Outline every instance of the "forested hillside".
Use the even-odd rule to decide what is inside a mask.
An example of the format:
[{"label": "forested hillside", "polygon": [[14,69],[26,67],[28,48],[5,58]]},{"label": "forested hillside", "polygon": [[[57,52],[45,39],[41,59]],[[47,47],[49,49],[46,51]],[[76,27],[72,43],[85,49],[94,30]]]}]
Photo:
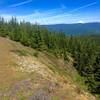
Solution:
[{"label": "forested hillside", "polygon": [[81,76],[83,76],[85,80],[84,81],[90,91],[91,92],[95,94],[100,94],[100,37],[99,35],[85,36],[67,36],[62,32],[53,32],[49,31],[45,28],[41,28],[40,26],[31,24],[32,23],[26,22],[24,21],[19,23],[16,18],[12,18],[11,20],[7,22],[2,18],[0,18],[0,36],[9,38],[12,40],[17,41],[21,43],[26,46],[31,47],[40,51],[47,51],[53,54],[58,58],[63,58],[67,64],[69,54],[74,60],[74,66],[77,70]]},{"label": "forested hillside", "polygon": [[43,27],[45,27],[49,29],[49,30],[56,31],[62,31],[66,33],[68,35],[85,35],[89,34],[90,35],[95,33],[96,34],[100,34],[100,23],[98,22],[94,22],[90,23],[83,23],[69,24],[59,24],[47,25],[43,25]]}]

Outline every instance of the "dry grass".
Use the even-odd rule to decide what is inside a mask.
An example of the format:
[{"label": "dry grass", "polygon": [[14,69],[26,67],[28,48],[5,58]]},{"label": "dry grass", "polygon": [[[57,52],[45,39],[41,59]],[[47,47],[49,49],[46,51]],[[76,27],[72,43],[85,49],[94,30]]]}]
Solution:
[{"label": "dry grass", "polygon": [[[86,93],[81,90],[79,86],[78,88],[73,82],[73,79],[74,75],[71,75],[75,73],[76,73],[72,66],[72,62],[67,63],[67,65],[60,59],[55,58],[52,54],[49,55],[45,53],[38,52],[38,57],[34,55],[35,50],[32,49],[21,45],[20,43],[14,42],[8,39],[0,37],[0,100],[32,100],[32,98],[38,98],[38,100],[43,100],[40,98],[47,98],[44,100],[95,100],[95,98],[89,94]],[[27,69],[27,68],[22,72],[21,70],[17,70],[17,66],[19,67],[23,67],[23,65],[18,65],[18,62],[22,62],[26,61],[28,65],[25,67],[29,67],[30,64],[35,64],[35,66],[39,66],[38,69],[33,72],[30,71],[30,73],[26,71]],[[20,58],[19,60],[16,58],[17,56]],[[22,61],[21,59],[24,57],[24,58]],[[34,66],[33,65],[33,68],[34,70]]]},{"label": "dry grass", "polygon": [[14,59],[11,52],[10,52],[13,48],[12,44],[10,44],[10,40],[8,40],[4,38],[0,38],[0,89],[6,89],[12,86],[12,84],[16,83],[21,80],[25,77],[25,73],[22,73],[15,70],[13,66],[14,66],[13,61]]}]

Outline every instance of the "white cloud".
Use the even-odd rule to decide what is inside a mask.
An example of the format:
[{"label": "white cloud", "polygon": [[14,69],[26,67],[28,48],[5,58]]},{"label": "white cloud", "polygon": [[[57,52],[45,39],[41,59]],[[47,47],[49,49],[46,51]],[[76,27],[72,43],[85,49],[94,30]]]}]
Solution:
[{"label": "white cloud", "polygon": [[[35,11],[31,14],[29,15],[24,16],[26,15],[22,16],[14,16],[20,21],[25,20],[26,21],[30,21],[28,22],[35,23],[36,22],[42,24],[49,24],[58,23],[62,23],[63,21],[66,17],[72,15],[70,14],[65,13],[62,11],[61,13],[61,9],[52,9],[52,10],[41,12],[43,11]],[[6,20],[10,20],[13,15],[9,15],[4,14],[0,15],[3,16]]]},{"label": "white cloud", "polygon": [[[26,15],[22,16],[16,16],[19,21],[25,20],[26,21],[30,21],[28,22],[35,23],[36,22],[40,24],[52,24],[67,23],[72,23],[70,22],[76,23],[74,22],[78,23],[77,22],[83,23],[85,18],[84,17],[81,21],[81,18],[79,22],[79,15],[78,17],[75,13],[74,15],[73,13],[85,8],[95,5],[97,2],[93,2],[93,3],[88,4],[72,10],[68,12],[68,10],[66,13],[66,8],[62,3],[61,8],[53,9],[47,11],[43,11],[35,10],[32,14],[28,15],[24,16]],[[0,15],[2,16],[7,20],[8,20],[14,15],[8,15],[2,14],[4,15]],[[30,1],[30,2],[33,0],[28,0],[27,2],[29,2]],[[20,4],[17,4],[14,6],[18,5],[22,5]],[[25,4],[25,2],[23,3],[21,4]]]},{"label": "white cloud", "polygon": [[34,0],[29,0],[22,2],[10,5],[9,7],[16,7],[24,5],[32,2]]},{"label": "white cloud", "polygon": [[72,11],[69,12],[72,13],[80,10],[94,5],[98,3],[97,2],[93,2],[85,5],[72,10]]}]

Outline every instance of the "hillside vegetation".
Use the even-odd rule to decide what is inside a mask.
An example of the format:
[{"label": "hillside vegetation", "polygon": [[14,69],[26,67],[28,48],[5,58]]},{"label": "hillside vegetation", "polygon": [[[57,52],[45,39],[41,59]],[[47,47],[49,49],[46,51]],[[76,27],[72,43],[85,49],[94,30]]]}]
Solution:
[{"label": "hillside vegetation", "polygon": [[[35,53],[29,52],[25,50],[19,51],[21,50],[10,50],[14,53],[16,53],[17,61],[15,62],[20,61],[17,63],[18,65],[23,67],[19,68],[21,71],[26,73],[30,72],[34,72],[34,70],[38,73],[42,74],[44,76],[49,74],[47,73],[51,73],[51,74],[59,72],[58,73],[61,75],[65,75],[63,76],[68,77],[70,76],[74,78],[75,76],[73,73],[74,71],[76,74],[75,68],[82,77],[84,82],[88,88],[89,91],[94,94],[99,95],[100,93],[100,36],[77,36],[75,37],[71,36],[67,36],[62,32],[51,32],[46,29],[42,28],[41,28],[37,25],[33,25],[29,23],[24,21],[19,23],[17,22],[16,18],[12,18],[11,21],[7,22],[5,22],[3,18],[0,18],[0,36],[4,37],[9,38],[12,40],[19,42],[25,46],[30,47],[36,50],[36,52]],[[41,58],[41,62],[43,63],[38,62],[37,58],[39,52],[44,52],[45,55],[46,53],[46,58],[43,54],[38,58]],[[45,73],[43,73],[45,69],[45,67],[39,67],[44,63],[45,63],[46,69],[49,72]],[[35,56],[35,58],[28,58],[27,55]],[[36,69],[34,69],[33,71],[33,67],[32,65],[36,66]],[[56,96],[54,99],[55,100],[59,100]],[[69,66],[72,65],[75,69],[71,69],[73,68]],[[56,78],[56,74],[52,75]],[[76,100],[74,99],[73,98],[68,100]],[[29,62],[31,61],[35,61],[35,63],[33,62]],[[64,82],[67,84],[65,80],[64,78]],[[46,93],[41,90],[43,93],[44,94]],[[61,92],[64,90],[58,90]],[[59,59],[63,59],[61,60],[59,62]],[[22,58],[18,57],[21,56],[22,56]],[[66,69],[66,65],[68,66]],[[23,77],[26,75],[22,75]],[[86,100],[90,100],[92,99],[88,99]],[[25,63],[25,65],[22,64]],[[52,65],[52,66],[48,66],[50,65]],[[73,75],[71,75],[72,72]],[[77,73],[76,77],[78,75]],[[50,99],[45,99],[48,100]],[[44,56],[44,60],[43,58]],[[69,63],[70,61],[70,65]]]},{"label": "hillside vegetation", "polygon": [[78,74],[74,68],[73,65],[73,61],[70,57],[70,61],[66,64],[64,63],[62,59],[58,59],[54,56],[51,54],[40,52],[36,50],[26,47],[20,44],[21,43],[14,42],[6,38],[1,38],[0,36],[0,100],[95,100],[95,97],[94,97],[86,90],[81,87],[80,83],[76,83],[81,81],[78,80]]},{"label": "hillside vegetation", "polygon": [[42,27],[45,27],[49,29],[49,30],[56,31],[62,31],[66,33],[68,35],[85,35],[89,34],[90,35],[95,34],[99,34],[100,36],[100,22],[93,22],[91,23],[83,23],[69,24],[58,24],[46,25],[42,25]]}]

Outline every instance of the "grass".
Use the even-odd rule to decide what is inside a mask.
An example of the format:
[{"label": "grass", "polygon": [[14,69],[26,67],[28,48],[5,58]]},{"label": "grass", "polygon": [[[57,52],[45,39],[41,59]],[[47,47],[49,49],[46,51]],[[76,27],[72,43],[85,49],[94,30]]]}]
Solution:
[{"label": "grass", "polygon": [[11,89],[13,85],[17,83],[22,80],[26,79],[26,77],[28,77],[26,73],[16,72],[14,72],[16,73],[11,76],[6,77],[8,78],[3,79],[2,83],[0,83],[0,90],[3,91],[7,91]]},{"label": "grass", "polygon": [[88,91],[88,87],[85,83],[85,78],[81,76],[77,73],[76,73],[74,78],[73,76],[73,81],[75,85],[75,82],[79,89],[80,88],[81,90]]},{"label": "grass", "polygon": [[11,51],[19,55],[20,56],[28,56],[29,54],[29,52],[23,49],[24,50],[13,50]]},{"label": "grass", "polygon": [[59,97],[55,96],[50,100],[60,100]]},{"label": "grass", "polygon": [[20,50],[12,50],[12,52],[13,52],[20,56],[30,56],[28,55],[32,56],[37,57],[39,56],[39,52],[34,50],[31,51],[22,49]]},{"label": "grass", "polygon": [[[85,81],[84,77],[80,76],[76,70],[75,71],[73,67],[72,69],[73,66],[69,66],[72,67],[70,69],[68,68],[63,68],[62,66],[58,66],[57,67],[56,62],[53,61],[55,60],[54,57],[52,55],[48,54],[48,58],[53,62],[50,66],[50,64],[46,65],[55,73],[58,73],[60,75],[65,75],[63,76],[67,77],[68,80],[66,81],[70,81],[74,83],[72,84],[76,84],[77,88],[78,86],[77,91],[83,90],[86,91],[88,91],[87,87],[84,81]],[[71,69],[72,72],[70,72]],[[74,75],[71,75],[72,74]]]},{"label": "grass", "polygon": [[20,91],[16,94],[17,96],[20,100],[26,100],[26,97],[22,95],[24,94],[22,92],[24,91]]},{"label": "grass", "polygon": [[100,100],[100,94],[99,94],[97,95],[96,96],[96,100]]},{"label": "grass", "polygon": [[[1,42],[1,47],[0,45],[1,49],[1,51],[2,57],[0,58],[3,58],[5,54],[5,57],[7,57],[7,60],[8,60],[10,55],[7,51],[12,52],[8,50],[12,50],[13,47],[13,49],[12,53],[13,52],[19,55],[20,56],[29,56],[27,55],[34,57],[38,57],[38,60],[41,61],[40,59],[42,59],[42,60],[46,66],[50,68],[54,73],[61,76],[65,76],[64,79],[65,80],[64,83],[67,83],[67,81],[72,82],[73,80],[74,79],[73,85],[74,84],[78,85],[80,86],[78,91],[80,92],[80,89],[85,87],[85,85],[83,81],[84,79],[78,75],[78,72],[76,75],[73,69],[72,71],[74,78],[69,75],[71,75],[72,74],[67,72],[70,71],[68,68],[66,69],[60,64],[58,63],[60,63],[57,59],[57,58],[53,56],[53,55],[49,53],[50,54],[45,54],[41,52],[31,49],[27,48],[22,47],[21,49],[19,45],[19,48],[16,44],[16,48],[11,46],[11,49],[9,46],[8,42],[4,41],[4,42]],[[17,69],[13,66],[17,66],[15,64],[11,64],[8,62],[6,62],[6,64],[10,64],[9,68],[4,65],[5,66],[0,66],[0,69],[7,69],[0,72],[0,81],[1,79],[0,86],[0,91],[9,92],[9,90],[10,90],[17,84],[15,83],[20,84],[21,81],[29,79],[31,80],[32,86],[36,86],[35,85],[36,82],[40,83],[39,86],[41,83],[41,88],[43,84],[44,85],[41,81],[41,77],[36,74],[38,73],[32,73],[28,74],[30,73],[19,72],[15,70],[12,69]],[[28,95],[26,89],[23,85],[19,85],[23,87],[22,91],[20,93],[20,91],[16,94],[18,98],[18,99],[23,100],[27,99],[27,97],[31,96],[33,92],[33,88],[32,91],[30,89]],[[59,97],[56,96],[53,97],[52,100],[61,100],[58,98],[60,97],[58,94]],[[9,97],[6,97],[2,100],[9,100]],[[6,59],[5,58],[0,62],[3,62],[2,65],[4,62],[2,61],[6,61]],[[48,91],[48,87],[44,87],[44,89]],[[6,46],[2,45],[2,43],[3,43],[5,42]],[[62,89],[60,93],[62,94]],[[6,49],[3,49],[1,48],[5,48]],[[5,51],[7,52],[3,52],[4,51]],[[59,80],[62,81],[64,80]],[[3,53],[4,53],[3,55],[2,53]],[[45,79],[44,81],[46,81]],[[24,93],[25,92],[25,95]]]},{"label": "grass", "polygon": [[10,100],[9,96],[4,96],[3,99],[0,100]]},{"label": "grass", "polygon": [[38,57],[39,56],[39,52],[38,51],[34,51],[31,55],[35,57]]},{"label": "grass", "polygon": [[[69,78],[70,75],[68,75],[68,71],[66,71],[70,69],[67,69],[61,66],[61,63],[59,66],[58,62],[59,64],[59,61],[57,61],[57,58],[51,54],[50,53],[46,53],[47,59],[48,59],[52,62],[50,63],[48,63],[47,66],[56,74],[63,75],[68,78]],[[45,62],[45,64],[46,64],[46,63]]]}]

